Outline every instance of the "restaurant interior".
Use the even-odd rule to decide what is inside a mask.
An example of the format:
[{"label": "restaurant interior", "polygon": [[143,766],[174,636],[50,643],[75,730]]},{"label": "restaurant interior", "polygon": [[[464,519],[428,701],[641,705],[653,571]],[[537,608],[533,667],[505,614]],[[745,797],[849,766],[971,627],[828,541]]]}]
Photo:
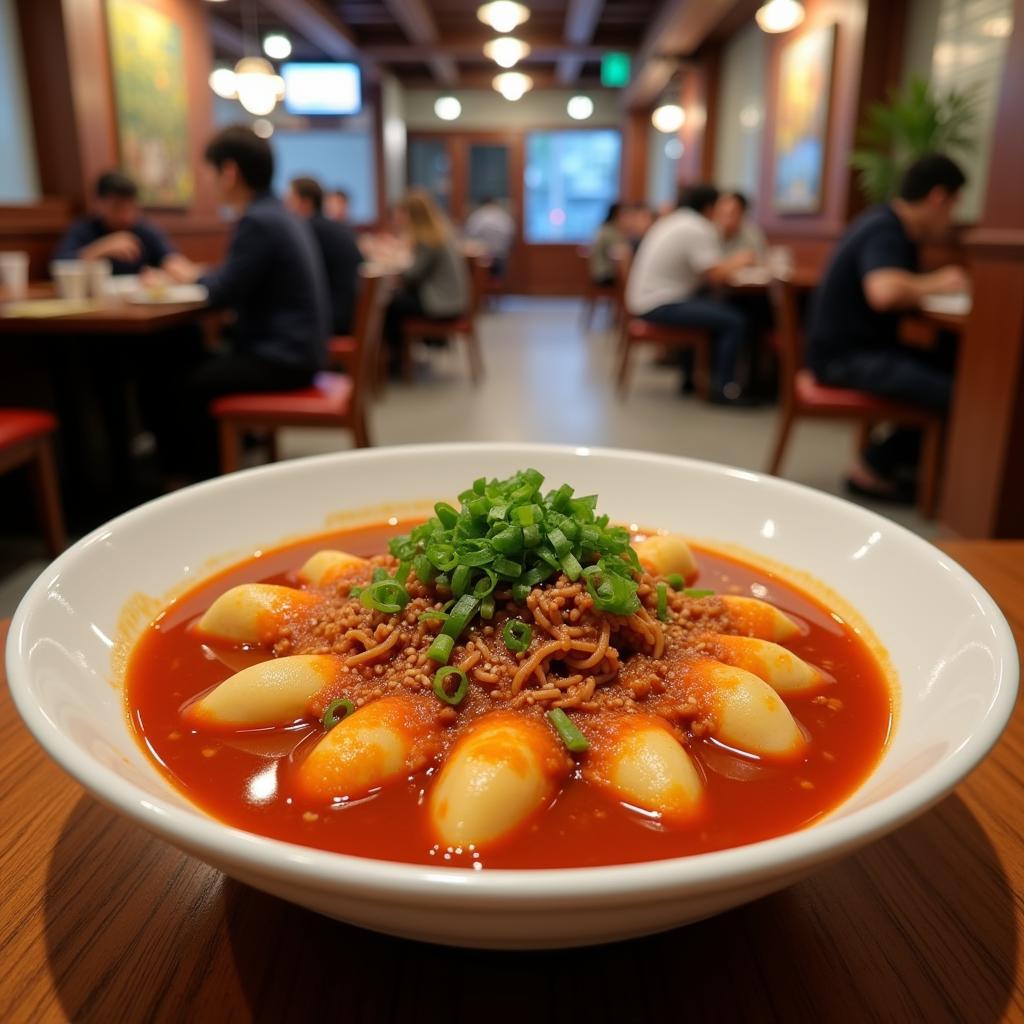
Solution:
[{"label": "restaurant interior", "polygon": [[[443,1020],[1024,1020],[1024,870],[1019,813],[1024,737],[1015,695],[1024,619],[1024,0],[0,0],[0,647],[1,811],[0,1020]],[[425,480],[461,481],[465,450],[407,447],[483,441],[500,464],[525,451],[586,478],[578,492],[523,462],[504,481],[472,472],[421,522],[401,502]],[[717,549],[597,509],[596,489],[710,524],[724,523],[765,558]],[[480,817],[516,820],[478,838],[448,805],[473,800],[472,744],[514,747]],[[339,479],[346,466],[392,490],[372,526],[305,514],[327,496],[362,506]],[[345,728],[370,711],[384,740],[350,756],[367,785],[330,789]],[[196,536],[235,541],[248,561],[207,563]],[[730,797],[728,824],[701,814],[749,782],[769,797]],[[650,882],[718,859],[691,887]],[[332,904],[330,856],[357,879]],[[758,858],[789,843],[794,856],[757,875]],[[370,825],[324,840],[351,809]],[[587,900],[554,876],[592,873]],[[228,771],[250,817],[230,817]],[[151,583],[173,562],[177,590]],[[258,529],[293,539],[256,548]],[[558,826],[550,853],[539,808]]]},{"label": "restaurant interior", "polygon": [[[236,216],[216,188],[206,146],[225,127],[242,125],[273,151],[272,191],[283,198],[296,178],[319,185],[324,219],[339,219],[360,248],[359,305],[327,341],[315,398],[255,405],[221,417],[201,433],[210,450],[199,477],[259,462],[360,446],[470,439],[604,445],[692,456],[770,472],[873,505],[924,536],[1011,537],[1024,533],[1024,333],[1020,115],[1022,26],[1014,0],[829,0],[699,3],[683,0],[509,4],[295,0],[3,0],[0,67],[4,159],[0,165],[2,406],[6,411],[0,530],[0,611],[8,614],[49,554],[109,516],[198,477],[167,472],[145,396],[200,334],[208,350],[223,344],[238,310],[164,274],[145,251],[142,275],[121,273],[115,249],[68,249],[69,227],[96,224],[101,176],[115,172],[130,180],[129,213],[157,230],[163,246],[198,275],[226,260]],[[801,349],[816,291],[845,232],[866,209],[889,200],[914,157],[944,151],[964,174],[948,228],[921,242],[918,268],[964,267],[952,284],[901,312],[898,341],[918,354],[949,350],[943,404],[936,408],[815,380]],[[746,317],[746,336],[722,396],[719,328],[657,324],[629,307],[630,276],[644,288],[644,235],[675,209],[681,190],[704,182],[741,199],[738,248],[753,230],[751,256],[702,293]],[[463,306],[438,324],[389,321],[410,253],[398,210],[409,191],[427,195],[466,260]],[[877,493],[847,469],[886,429],[919,434],[904,481]]]}]

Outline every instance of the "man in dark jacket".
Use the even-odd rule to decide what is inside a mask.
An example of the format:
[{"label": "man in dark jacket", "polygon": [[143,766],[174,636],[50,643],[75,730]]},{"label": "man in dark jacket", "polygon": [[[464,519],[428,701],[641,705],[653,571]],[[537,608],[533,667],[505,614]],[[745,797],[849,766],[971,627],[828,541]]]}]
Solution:
[{"label": "man in dark jacket", "polygon": [[177,395],[165,377],[149,382],[166,397],[157,397],[153,426],[166,467],[172,474],[184,471],[191,476],[212,475],[216,470],[216,433],[208,409],[213,399],[225,394],[290,390],[309,386],[324,363],[330,316],[324,272],[315,239],[305,223],[292,216],[270,192],[274,159],[269,144],[246,126],[231,126],[218,133],[208,145],[204,156],[215,172],[218,200],[238,214],[227,257],[219,267],[203,272],[193,264],[191,277],[208,288],[210,306],[233,310],[235,317],[228,347],[190,365],[187,356],[178,361],[187,368],[182,389]]},{"label": "man in dark jacket", "polygon": [[320,184],[312,177],[299,177],[292,180],[284,201],[290,211],[308,222],[318,243],[326,276],[332,311],[332,334],[347,335],[351,332],[358,286],[359,266],[363,261],[353,230],[345,223],[326,218],[323,214],[324,193]]}]

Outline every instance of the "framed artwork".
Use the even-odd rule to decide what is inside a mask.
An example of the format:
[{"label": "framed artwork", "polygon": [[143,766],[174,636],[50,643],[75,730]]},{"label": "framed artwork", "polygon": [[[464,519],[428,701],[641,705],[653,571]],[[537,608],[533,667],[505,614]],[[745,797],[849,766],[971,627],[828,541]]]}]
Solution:
[{"label": "framed artwork", "polygon": [[836,26],[832,24],[803,34],[783,45],[780,53],[777,86],[774,152],[773,206],[776,213],[785,214],[815,213],[821,209],[824,195],[824,175]]},{"label": "framed artwork", "polygon": [[139,187],[141,203],[148,206],[181,207],[190,205],[194,190],[189,144],[184,53],[181,28],[168,17],[136,0],[107,0],[108,27],[118,135],[122,169],[134,178]]}]

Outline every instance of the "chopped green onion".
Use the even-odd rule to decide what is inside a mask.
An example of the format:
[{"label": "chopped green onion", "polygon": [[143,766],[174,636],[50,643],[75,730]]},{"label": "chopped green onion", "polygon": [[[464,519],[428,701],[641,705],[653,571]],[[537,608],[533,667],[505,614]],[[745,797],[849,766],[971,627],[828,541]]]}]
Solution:
[{"label": "chopped green onion", "polygon": [[680,590],[684,588],[684,581],[683,576],[677,573],[665,575],[665,580],[674,590]]},{"label": "chopped green onion", "polygon": [[410,596],[402,584],[390,578],[382,578],[372,583],[362,591],[359,598],[364,607],[389,614],[394,614],[400,612],[410,600]]},{"label": "chopped green onion", "polygon": [[659,581],[656,585],[657,614],[660,621],[668,621],[669,618],[668,613],[667,596],[668,588],[667,584]]},{"label": "chopped green onion", "polygon": [[479,599],[465,593],[457,600],[450,613],[449,619],[443,631],[447,635],[454,639],[460,635],[478,609],[479,605]]},{"label": "chopped green onion", "polygon": [[442,524],[447,529],[452,529],[458,521],[458,511],[446,502],[439,502],[434,505],[435,514]]},{"label": "chopped green onion", "polygon": [[512,561],[503,557],[498,557],[494,562],[492,567],[499,575],[514,579],[520,575],[522,571],[522,567],[520,563]]},{"label": "chopped green onion", "polygon": [[565,747],[571,752],[576,753],[583,752],[589,749],[589,742],[585,736],[569,718],[561,708],[556,708],[547,712],[547,716],[558,733]]},{"label": "chopped green onion", "polygon": [[447,662],[451,655],[452,650],[454,646],[454,638],[442,632],[436,636],[427,652],[427,655],[429,659],[443,664]]},{"label": "chopped green onion", "polygon": [[509,619],[502,630],[502,637],[506,647],[514,653],[520,653],[528,650],[532,637],[532,629],[528,624],[516,619]]},{"label": "chopped green onion", "polygon": [[[330,702],[327,706],[322,719],[323,728],[328,731],[345,718],[354,713],[354,705],[350,700],[341,698]],[[339,708],[342,713],[338,714]]]},{"label": "chopped green onion", "polygon": [[515,602],[521,604],[525,602],[532,588],[526,584],[516,582],[511,589],[512,597]]},{"label": "chopped green onion", "polygon": [[430,562],[439,570],[446,572],[454,568],[459,561],[454,545],[446,543],[436,543],[427,547],[426,555]]},{"label": "chopped green onion", "polygon": [[394,579],[400,584],[404,585],[407,581],[412,566],[410,561],[402,561],[395,573]]},{"label": "chopped green onion", "polygon": [[471,569],[468,565],[460,564],[455,568],[451,578],[451,586],[453,595],[460,598],[465,592],[470,582]]},{"label": "chopped green onion", "polygon": [[495,601],[493,594],[489,594],[482,600],[479,613],[482,619],[488,621],[492,619],[495,613]]},{"label": "chopped green onion", "polygon": [[447,613],[436,609],[427,609],[419,614],[418,621],[447,621],[448,617]]},{"label": "chopped green onion", "polygon": [[[440,700],[455,707],[462,702],[469,690],[469,681],[464,671],[454,666],[443,666],[436,671],[433,682],[433,692]],[[453,675],[458,677],[458,685],[452,694],[447,691],[445,684],[446,680]]]},{"label": "chopped green onion", "polygon": [[714,596],[716,592],[710,589],[687,588],[682,591],[685,597],[698,599],[713,596]]},{"label": "chopped green onion", "polygon": [[493,592],[497,584],[497,576],[492,570],[484,569],[485,575],[479,578],[473,588],[472,595],[481,599],[486,597]]}]

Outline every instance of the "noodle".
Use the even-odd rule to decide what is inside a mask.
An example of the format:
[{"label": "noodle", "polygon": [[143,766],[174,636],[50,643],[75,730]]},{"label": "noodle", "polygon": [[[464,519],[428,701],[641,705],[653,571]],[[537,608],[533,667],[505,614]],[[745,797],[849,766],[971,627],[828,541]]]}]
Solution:
[{"label": "noodle", "polygon": [[394,627],[389,637],[384,641],[358,654],[346,658],[345,665],[350,666],[371,661],[382,656],[392,649],[401,637],[401,631]]}]

